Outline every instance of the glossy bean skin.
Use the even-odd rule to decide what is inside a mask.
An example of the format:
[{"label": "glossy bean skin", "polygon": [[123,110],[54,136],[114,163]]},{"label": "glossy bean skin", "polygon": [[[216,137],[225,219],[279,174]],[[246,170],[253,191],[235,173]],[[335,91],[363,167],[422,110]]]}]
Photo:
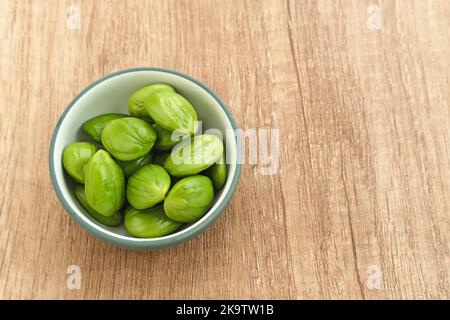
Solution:
[{"label": "glossy bean skin", "polygon": [[162,127],[171,132],[177,130],[185,132],[190,135],[192,135],[196,132],[198,127],[197,120],[197,114],[194,108],[189,101],[179,94],[175,92],[165,91],[157,91],[145,100],[145,108],[153,120]]},{"label": "glossy bean skin", "polygon": [[144,209],[149,208],[164,200],[171,184],[171,180],[169,174],[165,171],[163,167],[154,164],[150,164],[136,171],[128,180],[126,188],[127,201],[136,209]]},{"label": "glossy bean skin", "polygon": [[176,92],[170,85],[159,83],[161,84],[153,84],[143,87],[136,91],[129,97],[128,102],[128,110],[131,116],[141,118],[150,122],[153,122],[152,118],[149,115],[145,108],[144,101],[151,95],[157,91],[161,90],[165,91]]},{"label": "glossy bean skin", "polygon": [[120,225],[123,220],[123,214],[119,211],[110,216],[105,216],[99,213],[91,207],[87,201],[86,195],[84,189],[85,189],[83,185],[78,185],[75,189],[75,195],[79,202],[86,211],[92,218],[106,226],[115,226]]},{"label": "glossy bean skin", "polygon": [[140,210],[132,207],[126,208],[124,221],[125,227],[130,234],[136,237],[143,238],[150,238],[161,237],[171,233],[180,227],[182,224],[172,220],[166,216],[162,204],[148,209]]},{"label": "glossy bean skin", "polygon": [[[163,167],[165,161],[170,154],[169,152],[160,152],[155,155],[153,160],[153,164],[155,164],[159,165]],[[172,176],[171,177],[171,186],[173,186],[179,179],[179,178]]]},{"label": "glossy bean skin", "polygon": [[115,113],[105,114],[97,116],[85,122],[82,126],[83,131],[92,139],[97,143],[101,143],[101,135],[104,128],[108,123],[114,120],[122,118],[127,117],[127,115]]},{"label": "glossy bean skin", "polygon": [[91,158],[86,166],[85,179],[85,191],[88,204],[96,211],[106,216],[112,216],[123,206],[125,198],[125,181],[122,169],[105,150],[99,150]]},{"label": "glossy bean skin", "polygon": [[213,183],[214,188],[216,191],[222,188],[226,181],[227,176],[227,172],[224,154],[220,160],[219,160],[210,167],[205,171],[205,174],[209,176]]},{"label": "glossy bean skin", "polygon": [[181,132],[179,136],[177,132],[174,133],[174,139],[172,139],[172,132],[168,130],[167,130],[156,123],[151,126],[156,130],[157,134],[157,138],[154,146],[155,150],[162,151],[168,151],[170,150],[177,144],[181,141],[183,137],[183,135]]},{"label": "glossy bean skin", "polygon": [[181,177],[198,174],[212,165],[223,156],[224,149],[221,139],[213,135],[197,135],[190,139],[186,139],[181,143],[174,147],[170,155],[166,160],[163,167],[173,176],[177,177]]},{"label": "glossy bean skin", "polygon": [[138,170],[143,167],[147,165],[152,163],[153,157],[152,153],[149,153],[143,157],[135,160],[129,161],[118,161],[119,165],[122,167],[125,177],[129,177],[130,176]]},{"label": "glossy bean skin", "polygon": [[183,222],[191,222],[196,221],[199,219],[212,207],[214,199],[214,191],[212,183],[208,177],[200,175],[193,176],[190,176],[180,180],[171,188],[164,202],[164,210],[167,216],[174,221]]},{"label": "glossy bean skin", "polygon": [[63,165],[67,173],[75,180],[80,183],[85,183],[85,169],[86,165],[91,157],[97,152],[98,148],[94,145],[90,143],[86,142],[76,142],[66,146],[63,152],[63,158],[62,156]]},{"label": "glossy bean skin", "polygon": [[129,161],[138,159],[149,153],[155,143],[157,135],[152,126],[144,120],[132,117],[125,118],[114,120],[107,124],[102,133],[102,143],[106,150],[116,159],[122,161]]}]

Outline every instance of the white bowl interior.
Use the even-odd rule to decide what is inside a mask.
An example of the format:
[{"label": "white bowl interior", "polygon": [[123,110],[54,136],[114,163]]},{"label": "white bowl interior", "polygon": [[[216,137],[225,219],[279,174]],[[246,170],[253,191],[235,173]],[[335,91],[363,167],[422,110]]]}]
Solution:
[{"label": "white bowl interior", "polygon": [[[98,115],[109,113],[123,113],[128,114],[127,105],[128,97],[136,90],[146,85],[154,83],[166,83],[174,87],[176,91],[189,100],[196,110],[199,118],[202,122],[203,131],[212,128],[218,129],[223,133],[227,160],[227,180],[224,186],[216,195],[214,205],[203,218],[191,225],[187,225],[177,233],[184,232],[208,217],[218,206],[231,186],[232,178],[236,171],[237,149],[233,128],[229,119],[217,100],[203,88],[195,83],[181,76],[160,71],[145,70],[141,71],[133,71],[116,75],[105,80],[93,86],[75,102],[62,121],[57,133],[54,145],[53,161],[56,180],[66,201],[74,211],[78,215],[89,224],[98,229],[117,237],[134,241],[150,241],[154,239],[140,239],[130,236],[123,226],[115,227],[107,227],[98,223],[87,214],[77,201],[74,194],[74,182],[64,171],[61,158],[65,146],[76,141],[90,141],[81,129],[81,125],[87,120]],[[173,235],[167,236],[155,239],[169,238]]]}]

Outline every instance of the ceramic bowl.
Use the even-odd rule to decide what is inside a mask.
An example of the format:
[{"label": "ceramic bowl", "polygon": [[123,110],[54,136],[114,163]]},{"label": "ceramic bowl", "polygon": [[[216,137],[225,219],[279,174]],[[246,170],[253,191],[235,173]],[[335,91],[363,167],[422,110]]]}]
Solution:
[{"label": "ceramic bowl", "polygon": [[[179,72],[160,68],[134,68],[120,71],[110,74],[94,82],[81,91],[71,102],[61,116],[54,130],[51,142],[49,161],[50,173],[56,195],[67,213],[83,228],[95,236],[107,242],[121,247],[140,250],[154,250],[169,247],[186,241],[198,235],[212,224],[222,213],[228,204],[237,186],[240,174],[241,145],[239,136],[235,134],[237,127],[232,115],[223,102],[213,91],[199,81]],[[147,239],[136,238],[129,235],[123,226],[115,227],[107,227],[93,220],[78,203],[74,194],[74,182],[64,171],[61,158],[64,147],[69,144],[76,141],[90,141],[81,129],[81,125],[87,120],[95,116],[107,113],[127,113],[127,98],[136,90],[151,83],[166,83],[174,87],[176,91],[188,99],[196,109],[199,118],[202,122],[203,130],[210,128],[218,129],[223,133],[227,160],[227,179],[225,185],[216,195],[214,205],[200,220],[184,227],[176,232],[163,237]]]}]

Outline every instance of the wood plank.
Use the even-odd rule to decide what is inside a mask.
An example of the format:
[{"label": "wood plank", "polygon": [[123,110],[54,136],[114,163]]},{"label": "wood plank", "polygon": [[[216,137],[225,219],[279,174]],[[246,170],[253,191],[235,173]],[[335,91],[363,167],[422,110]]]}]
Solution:
[{"label": "wood plank", "polygon": [[[324,299],[449,298],[450,164],[449,32],[449,2],[444,0],[319,1],[218,1],[214,0],[178,1],[37,1],[1,0],[0,5],[0,93],[1,173],[4,181],[0,195],[0,299],[52,298],[107,299],[228,298]],[[89,83],[110,72],[133,66],[159,66],[186,72],[213,88],[227,103],[241,128],[279,129],[280,139],[280,169],[276,175],[261,175],[262,164],[245,164],[237,192],[220,220],[200,237],[177,247],[157,252],[134,252],[113,247],[85,233],[64,211],[53,192],[48,171],[48,150],[52,131],[59,117],[74,95]],[[67,266],[79,265],[82,275],[81,290],[67,290]],[[72,3],[80,8],[80,29],[67,28],[68,10]],[[381,277],[379,290],[371,283],[379,269]],[[372,26],[378,9],[381,19],[380,30]]]}]

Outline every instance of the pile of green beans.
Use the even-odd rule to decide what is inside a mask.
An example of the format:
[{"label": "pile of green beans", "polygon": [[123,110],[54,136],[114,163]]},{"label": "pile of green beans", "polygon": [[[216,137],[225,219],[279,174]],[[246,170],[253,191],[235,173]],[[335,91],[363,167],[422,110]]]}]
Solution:
[{"label": "pile of green beans", "polygon": [[136,91],[128,99],[128,115],[115,113],[99,115],[85,122],[81,127],[92,141],[88,142],[77,142],[67,145],[63,151],[62,160],[66,172],[76,183],[74,193],[80,204],[90,216],[98,222],[109,227],[117,226],[123,223],[130,235],[141,238],[152,238],[164,236],[177,230],[185,223],[195,222],[205,215],[213,205],[215,194],[224,184],[227,176],[223,141],[215,135],[198,133],[198,116],[192,104],[172,87],[166,84],[151,84]]}]

